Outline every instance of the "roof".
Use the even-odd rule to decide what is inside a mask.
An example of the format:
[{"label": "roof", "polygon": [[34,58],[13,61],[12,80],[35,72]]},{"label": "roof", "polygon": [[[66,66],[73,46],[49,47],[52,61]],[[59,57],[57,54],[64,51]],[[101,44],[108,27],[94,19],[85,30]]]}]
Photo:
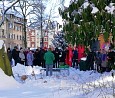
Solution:
[{"label": "roof", "polygon": [[22,14],[21,14],[17,11],[13,9],[9,9],[6,13],[7,14],[12,14],[17,17],[22,18],[24,18]]}]

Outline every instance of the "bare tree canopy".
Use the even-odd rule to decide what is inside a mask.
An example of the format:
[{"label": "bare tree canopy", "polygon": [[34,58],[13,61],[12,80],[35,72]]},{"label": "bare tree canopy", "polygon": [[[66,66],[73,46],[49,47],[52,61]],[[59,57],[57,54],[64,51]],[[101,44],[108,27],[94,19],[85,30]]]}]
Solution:
[{"label": "bare tree canopy", "polygon": [[[2,20],[0,22],[0,28],[4,22],[4,18],[7,11],[13,6],[21,0],[15,0],[17,1],[13,1],[11,5],[7,8],[6,9],[2,8],[4,9],[2,13]],[[4,0],[3,2],[3,8],[4,6]]]}]

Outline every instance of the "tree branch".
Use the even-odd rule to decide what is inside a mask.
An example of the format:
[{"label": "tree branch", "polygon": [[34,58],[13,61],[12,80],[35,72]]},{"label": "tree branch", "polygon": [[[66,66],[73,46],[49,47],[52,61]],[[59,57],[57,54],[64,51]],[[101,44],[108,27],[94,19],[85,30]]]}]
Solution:
[{"label": "tree branch", "polygon": [[17,0],[13,3],[12,4],[12,5],[6,9],[3,13],[1,22],[0,23],[0,28],[4,22],[4,18],[7,11],[13,6],[21,0]]}]

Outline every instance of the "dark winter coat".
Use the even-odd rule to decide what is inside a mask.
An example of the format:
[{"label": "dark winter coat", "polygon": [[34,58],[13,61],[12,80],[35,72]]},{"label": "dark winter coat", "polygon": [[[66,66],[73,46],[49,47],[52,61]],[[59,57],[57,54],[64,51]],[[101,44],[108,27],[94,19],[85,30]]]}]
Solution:
[{"label": "dark winter coat", "polygon": [[99,52],[97,53],[96,54],[96,64],[98,64],[98,65],[102,63],[102,59],[100,58],[102,58],[102,54]]},{"label": "dark winter coat", "polygon": [[96,52],[89,52],[87,56],[87,61],[90,62],[94,62],[96,54],[94,53]]},{"label": "dark winter coat", "polygon": [[112,52],[109,52],[107,56],[109,61],[114,62],[115,54],[115,52],[114,51],[110,51]]},{"label": "dark winter coat", "polygon": [[12,60],[12,53],[10,49],[9,51],[7,51],[8,58],[11,63]]},{"label": "dark winter coat", "polygon": [[59,61],[59,57],[60,53],[58,50],[55,50],[54,53],[55,57],[55,61]]},{"label": "dark winter coat", "polygon": [[47,52],[45,50],[41,49],[40,52],[40,60],[44,60],[44,54]]},{"label": "dark winter coat", "polygon": [[64,62],[65,64],[66,55],[66,51],[60,51],[60,56],[59,60],[60,62]]},{"label": "dark winter coat", "polygon": [[12,54],[13,59],[18,62],[19,60],[19,51],[16,51],[16,49],[13,49]]},{"label": "dark winter coat", "polygon": [[40,51],[38,49],[34,54],[34,59],[33,63],[34,65],[38,65],[41,66],[40,63]]},{"label": "dark winter coat", "polygon": [[73,59],[76,60],[78,59],[78,51],[77,50],[73,50]]}]

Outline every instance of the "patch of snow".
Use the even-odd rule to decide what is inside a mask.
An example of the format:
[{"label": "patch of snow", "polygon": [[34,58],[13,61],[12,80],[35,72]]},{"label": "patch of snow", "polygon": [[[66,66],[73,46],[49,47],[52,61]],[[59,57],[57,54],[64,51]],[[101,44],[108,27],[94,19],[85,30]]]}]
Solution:
[{"label": "patch of snow", "polygon": [[2,40],[0,40],[0,49],[3,47],[4,41]]},{"label": "patch of snow", "polygon": [[89,6],[89,2],[85,2],[83,5],[83,7],[84,9],[88,7]]},{"label": "patch of snow", "polygon": [[93,9],[91,13],[94,14],[98,12],[99,11],[97,7],[93,7]]},{"label": "patch of snow", "polygon": [[112,5],[115,3],[111,3],[110,5],[105,7],[105,11],[106,9],[108,13],[113,14],[114,14],[115,8],[115,6]]},{"label": "patch of snow", "polygon": [[[115,79],[111,76],[111,72],[106,72],[102,74],[92,71],[80,71],[78,68],[77,70],[74,68],[70,67],[69,69],[70,75],[68,76],[62,76],[64,75],[64,71],[60,73],[56,72],[53,72],[53,76],[49,77],[50,76],[45,76],[45,71],[42,72],[42,74],[41,73],[40,71],[41,67],[37,66],[36,65],[33,69],[36,75],[36,80],[34,76],[33,78],[32,76],[23,82],[23,83],[18,80],[18,81],[16,80],[12,77],[6,76],[2,70],[0,70],[0,98],[21,98],[19,97],[28,98],[98,98],[102,98],[104,92],[104,97],[111,98],[113,97],[112,92],[112,83],[114,83]],[[13,72],[15,73],[19,73],[20,76],[24,71],[25,69],[25,74],[31,75],[32,71],[32,66],[30,69],[30,66],[26,66],[19,64],[17,64],[17,66],[12,67]],[[40,74],[43,75],[42,76],[42,78],[39,78]],[[115,72],[114,70],[113,72]]]},{"label": "patch of snow", "polygon": [[16,81],[12,76],[9,76],[5,75],[5,74],[0,67],[0,90],[3,89],[1,90],[5,89],[4,90],[6,89],[17,88],[21,85],[17,82]]}]

